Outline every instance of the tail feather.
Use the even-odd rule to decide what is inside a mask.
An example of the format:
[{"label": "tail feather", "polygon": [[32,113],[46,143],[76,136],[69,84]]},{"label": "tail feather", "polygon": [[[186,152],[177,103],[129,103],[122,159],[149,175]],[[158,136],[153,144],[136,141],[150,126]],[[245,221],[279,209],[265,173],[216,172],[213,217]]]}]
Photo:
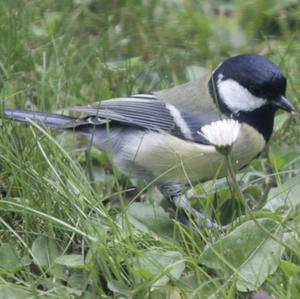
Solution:
[{"label": "tail feather", "polygon": [[30,120],[38,124],[42,124],[46,126],[46,127],[62,129],[67,128],[74,127],[76,122],[76,118],[74,117],[57,114],[52,113],[38,112],[28,110],[8,109],[4,109],[4,116],[10,119],[22,122],[29,122],[29,119]]}]

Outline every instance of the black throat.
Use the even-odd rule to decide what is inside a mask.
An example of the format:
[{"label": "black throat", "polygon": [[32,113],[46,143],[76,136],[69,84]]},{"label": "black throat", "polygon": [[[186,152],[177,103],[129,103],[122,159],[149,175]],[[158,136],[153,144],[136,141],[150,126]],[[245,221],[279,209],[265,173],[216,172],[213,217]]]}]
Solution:
[{"label": "black throat", "polygon": [[266,142],[268,142],[272,134],[273,130],[274,120],[276,109],[270,105],[265,105],[253,111],[247,112],[240,112],[236,115],[232,115],[232,117],[240,122],[244,122],[255,128],[258,132],[262,134]]}]

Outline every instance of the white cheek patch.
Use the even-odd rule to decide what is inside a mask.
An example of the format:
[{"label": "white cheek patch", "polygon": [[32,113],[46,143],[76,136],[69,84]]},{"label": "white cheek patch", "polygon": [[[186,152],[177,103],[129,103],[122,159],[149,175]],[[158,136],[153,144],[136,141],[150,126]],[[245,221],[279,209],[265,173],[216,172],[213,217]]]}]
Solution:
[{"label": "white cheek patch", "polygon": [[262,98],[257,97],[252,94],[244,87],[234,80],[230,79],[222,80],[223,75],[219,75],[217,83],[218,92],[222,100],[226,105],[233,113],[237,113],[241,111],[247,112],[248,111],[252,111],[256,109],[261,107],[267,103],[267,100]]}]

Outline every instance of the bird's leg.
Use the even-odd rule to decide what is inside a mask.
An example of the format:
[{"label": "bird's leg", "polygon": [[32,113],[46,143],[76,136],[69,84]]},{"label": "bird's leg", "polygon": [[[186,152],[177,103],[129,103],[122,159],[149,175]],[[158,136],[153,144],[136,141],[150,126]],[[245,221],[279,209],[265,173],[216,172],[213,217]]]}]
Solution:
[{"label": "bird's leg", "polygon": [[182,185],[178,184],[162,184],[158,186],[160,191],[166,198],[170,203],[174,209],[178,211],[178,218],[181,223],[185,224],[189,224],[189,220],[188,213],[197,220],[204,224],[208,229],[212,229],[216,228],[218,229],[222,229],[222,226],[221,226],[209,219],[201,212],[193,208],[188,201],[188,200],[183,191]]}]

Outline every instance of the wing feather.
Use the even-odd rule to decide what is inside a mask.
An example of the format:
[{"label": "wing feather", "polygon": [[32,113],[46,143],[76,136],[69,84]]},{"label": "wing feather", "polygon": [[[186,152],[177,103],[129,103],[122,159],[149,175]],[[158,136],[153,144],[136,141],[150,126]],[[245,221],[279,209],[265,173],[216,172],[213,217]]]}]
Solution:
[{"label": "wing feather", "polygon": [[149,95],[143,94],[140,97],[136,95],[129,97],[111,99],[98,102],[85,106],[81,106],[71,107],[70,110],[89,114],[89,116],[94,116],[105,120],[117,122],[132,126],[136,126],[151,130],[161,131],[165,131],[170,134],[183,139],[197,141],[195,142],[208,144],[208,141],[196,133],[202,128],[200,127],[216,119],[217,115],[215,114],[207,113],[201,116],[201,113],[194,113],[181,111],[171,104],[167,104],[163,101],[159,99],[154,95],[150,94]]},{"label": "wing feather", "polygon": [[117,121],[143,127],[149,129],[153,129],[170,131],[176,125],[170,111],[166,107],[165,103],[157,99],[151,95],[150,100],[143,95],[143,98],[137,98],[137,96],[125,98],[120,98],[104,101],[97,102],[87,106],[83,106],[71,107],[70,110],[74,111],[87,113],[98,117],[102,117],[110,120]]}]

